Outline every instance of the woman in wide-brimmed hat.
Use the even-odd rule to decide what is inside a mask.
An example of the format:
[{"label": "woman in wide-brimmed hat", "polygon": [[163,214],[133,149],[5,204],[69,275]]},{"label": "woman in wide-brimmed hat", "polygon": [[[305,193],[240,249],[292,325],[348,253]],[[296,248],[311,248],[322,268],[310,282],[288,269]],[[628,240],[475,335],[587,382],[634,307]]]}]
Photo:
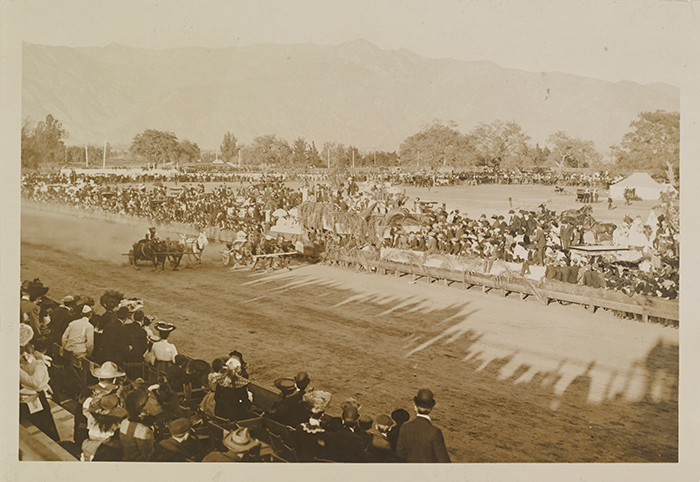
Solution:
[{"label": "woman in wide-brimmed hat", "polygon": [[325,448],[328,434],[321,424],[321,420],[331,400],[331,393],[320,390],[314,390],[304,394],[303,401],[310,409],[310,415],[308,420],[298,425],[295,431],[294,442],[297,458],[299,462],[313,462],[317,459],[322,459],[326,458]]},{"label": "woman in wide-brimmed hat", "polygon": [[249,418],[250,414],[249,410],[251,406],[252,396],[248,391],[246,387],[250,383],[248,379],[242,376],[240,361],[236,358],[229,358],[219,374],[215,378],[215,415],[224,418],[231,420],[240,420]]},{"label": "woman in wide-brimmed hat", "polygon": [[167,339],[176,328],[174,324],[160,321],[155,324],[155,329],[158,333],[157,336],[149,338],[153,343],[149,352],[145,357],[146,361],[154,365],[160,370],[164,371],[174,362],[178,352],[174,344],[170,343]]},{"label": "woman in wide-brimmed hat", "polygon": [[122,402],[115,393],[86,399],[82,407],[87,419],[88,439],[83,441],[82,448],[81,461],[122,461],[123,451],[118,436],[114,437],[122,421],[127,414]]}]

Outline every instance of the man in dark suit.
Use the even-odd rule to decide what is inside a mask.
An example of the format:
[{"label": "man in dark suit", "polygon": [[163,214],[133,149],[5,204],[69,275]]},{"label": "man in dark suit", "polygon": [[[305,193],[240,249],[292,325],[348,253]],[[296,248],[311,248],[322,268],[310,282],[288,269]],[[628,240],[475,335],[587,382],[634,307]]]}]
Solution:
[{"label": "man in dark suit", "polygon": [[361,437],[355,432],[359,416],[358,410],[353,406],[347,406],[343,412],[343,427],[336,432],[330,434],[328,439],[327,446],[328,455],[331,460],[338,462],[366,462],[367,460],[365,449],[365,443]]},{"label": "man in dark suit", "polygon": [[421,389],[414,399],[414,405],[417,415],[415,419],[405,423],[400,429],[397,447],[397,456],[410,463],[425,462],[432,462],[449,463],[450,459],[441,430],[433,426],[429,415],[436,402],[433,393],[427,389]]}]

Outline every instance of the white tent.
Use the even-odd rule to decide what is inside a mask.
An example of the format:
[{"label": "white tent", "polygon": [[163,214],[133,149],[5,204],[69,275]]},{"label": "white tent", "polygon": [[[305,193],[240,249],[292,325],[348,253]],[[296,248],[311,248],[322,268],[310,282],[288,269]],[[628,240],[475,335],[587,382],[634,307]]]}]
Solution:
[{"label": "white tent", "polygon": [[663,185],[653,180],[646,172],[636,172],[625,179],[616,183],[611,185],[609,189],[609,196],[615,200],[624,200],[624,191],[628,188],[633,188],[637,196],[644,200],[658,200],[663,189]]}]

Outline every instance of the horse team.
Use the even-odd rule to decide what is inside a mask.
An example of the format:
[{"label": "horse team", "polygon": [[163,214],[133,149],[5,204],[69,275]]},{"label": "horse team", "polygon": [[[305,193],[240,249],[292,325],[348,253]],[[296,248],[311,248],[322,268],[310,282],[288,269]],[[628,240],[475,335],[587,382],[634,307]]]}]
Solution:
[{"label": "horse team", "polygon": [[143,239],[135,243],[129,253],[129,262],[137,268],[140,261],[144,261],[153,265],[154,271],[160,267],[163,271],[166,260],[169,260],[173,270],[178,270],[182,259],[185,255],[193,257],[196,263],[201,263],[203,251],[208,244],[208,238],[204,232],[201,232],[197,238],[188,238],[185,234],[180,234],[180,240],[176,241],[168,239]]}]

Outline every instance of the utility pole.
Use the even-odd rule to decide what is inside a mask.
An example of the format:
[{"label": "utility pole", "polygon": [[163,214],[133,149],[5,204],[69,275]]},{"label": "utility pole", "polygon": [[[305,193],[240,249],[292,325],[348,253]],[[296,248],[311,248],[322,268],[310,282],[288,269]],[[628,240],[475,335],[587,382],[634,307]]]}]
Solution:
[{"label": "utility pole", "polygon": [[330,145],[327,149],[327,168],[330,169]]},{"label": "utility pole", "polygon": [[86,162],[86,169],[88,169],[89,162],[88,159],[88,146],[86,142],[85,146]]},{"label": "utility pole", "polygon": [[106,143],[107,145],[106,138],[104,142],[103,157],[103,164],[102,168],[105,169],[106,167]]},{"label": "utility pole", "polygon": [[352,164],[353,170],[355,167],[355,150],[353,146],[352,151]]},{"label": "utility pole", "polygon": [[242,153],[240,149],[239,148],[238,155],[238,167],[240,170],[241,166],[241,157]]}]

